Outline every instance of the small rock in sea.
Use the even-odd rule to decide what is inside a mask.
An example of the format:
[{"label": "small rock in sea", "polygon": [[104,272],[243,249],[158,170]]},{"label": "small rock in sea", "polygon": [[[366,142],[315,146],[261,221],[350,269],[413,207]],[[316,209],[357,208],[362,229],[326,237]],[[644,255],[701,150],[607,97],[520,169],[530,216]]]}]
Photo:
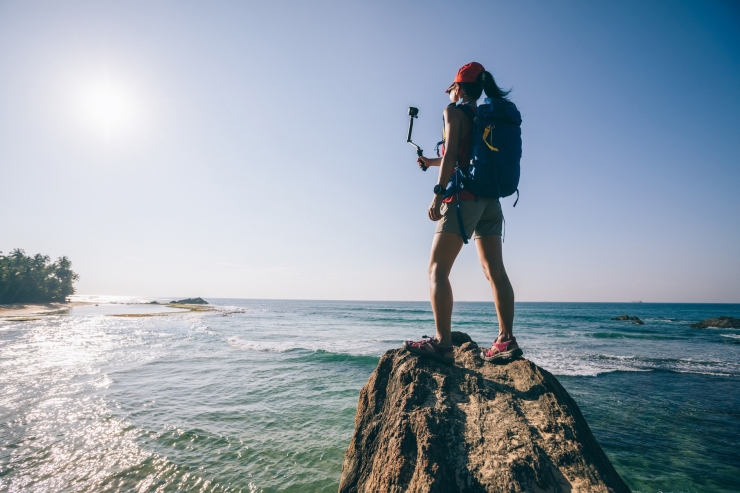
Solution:
[{"label": "small rock in sea", "polygon": [[715,318],[709,318],[700,322],[689,325],[694,328],[712,328],[735,329],[740,329],[740,319],[728,316],[722,316]]},{"label": "small rock in sea", "polygon": [[644,325],[644,323],[639,317],[633,316],[635,317],[629,317],[631,316],[625,314],[620,316],[611,318],[611,320],[627,321],[631,321],[638,325]]},{"label": "small rock in sea", "polygon": [[386,352],[360,393],[353,436],[345,455],[338,493],[402,491],[435,492],[566,491],[626,493],[630,491],[596,441],[577,405],[553,375],[523,358],[504,365],[485,364],[479,357],[480,347],[465,334],[453,332],[455,365],[446,365],[397,349]]},{"label": "small rock in sea", "polygon": [[158,304],[158,302],[156,301],[153,301],[149,302],[149,304]]},{"label": "small rock in sea", "polygon": [[172,301],[171,303],[176,304],[208,304],[208,302],[199,297],[197,298],[190,298],[176,301]]}]

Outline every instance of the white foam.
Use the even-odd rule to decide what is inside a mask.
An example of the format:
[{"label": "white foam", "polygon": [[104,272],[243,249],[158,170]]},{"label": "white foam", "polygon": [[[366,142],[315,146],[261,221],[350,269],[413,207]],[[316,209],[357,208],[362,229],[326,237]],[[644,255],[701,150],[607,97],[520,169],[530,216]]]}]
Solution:
[{"label": "white foam", "polygon": [[72,295],[67,298],[72,302],[83,302],[105,304],[133,304],[148,303],[154,299],[150,298],[145,298],[130,296],[95,295]]},{"label": "white foam", "polygon": [[[322,351],[338,354],[346,354],[352,356],[381,356],[389,347],[389,342],[371,339],[363,340],[313,340],[303,339],[276,341],[272,340],[251,340],[236,336],[232,336],[227,339],[227,343],[234,349],[267,352],[275,352],[282,353],[295,350]],[[399,348],[402,341],[398,341],[394,346]]]},{"label": "white foam", "polygon": [[237,336],[232,336],[227,339],[227,343],[232,347],[236,349],[266,352],[285,352],[297,349],[305,349],[300,347],[287,345],[275,342],[246,340]]},{"label": "white foam", "polygon": [[697,374],[732,375],[740,375],[740,365],[725,361],[700,361],[690,358],[675,359],[655,358],[649,358],[633,355],[588,354],[566,355],[560,352],[544,348],[535,348],[525,353],[526,357],[556,375],[571,376],[591,376],[618,371],[629,372],[646,372],[660,370]]},{"label": "white foam", "polygon": [[211,305],[218,314],[223,315],[228,315],[236,313],[252,313],[261,312],[265,310],[261,310],[251,309],[242,307],[227,305]]}]

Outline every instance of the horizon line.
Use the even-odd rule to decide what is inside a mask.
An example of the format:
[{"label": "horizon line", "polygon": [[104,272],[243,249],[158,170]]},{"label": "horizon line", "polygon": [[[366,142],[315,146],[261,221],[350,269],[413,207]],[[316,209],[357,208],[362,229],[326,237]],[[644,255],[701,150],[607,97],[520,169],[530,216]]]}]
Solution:
[{"label": "horizon line", "polygon": [[[322,299],[300,298],[262,298],[240,297],[199,296],[204,299],[225,299],[242,300],[265,301],[305,301],[328,302],[369,302],[392,303],[418,303],[425,302],[429,303],[429,300],[396,300],[374,299]],[[518,300],[514,303],[579,303],[584,304],[588,303],[599,304],[706,304],[720,304],[733,305],[740,304],[740,301],[734,302],[704,302],[688,301],[646,301],[642,300],[626,301],[545,301]],[[185,299],[181,296],[143,296],[139,295],[81,294],[74,294],[73,296],[100,296],[133,297],[157,299],[167,298],[180,299]],[[474,300],[455,300],[455,302],[468,303],[489,303],[494,304],[493,300],[486,301]]]}]

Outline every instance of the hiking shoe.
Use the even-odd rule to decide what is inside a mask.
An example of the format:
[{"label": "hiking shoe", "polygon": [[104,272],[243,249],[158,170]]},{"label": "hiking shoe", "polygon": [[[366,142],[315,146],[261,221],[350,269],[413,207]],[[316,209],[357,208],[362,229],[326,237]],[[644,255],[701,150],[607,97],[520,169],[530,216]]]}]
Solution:
[{"label": "hiking shoe", "polygon": [[482,350],[480,355],[483,360],[491,362],[505,362],[510,361],[523,355],[523,351],[519,347],[514,336],[512,339],[506,342],[498,343],[494,341],[491,348]]},{"label": "hiking shoe", "polygon": [[412,353],[427,357],[429,357],[446,364],[454,364],[454,352],[452,346],[444,347],[439,344],[435,339],[427,336],[423,336],[423,339],[418,341],[404,341],[402,348]]}]

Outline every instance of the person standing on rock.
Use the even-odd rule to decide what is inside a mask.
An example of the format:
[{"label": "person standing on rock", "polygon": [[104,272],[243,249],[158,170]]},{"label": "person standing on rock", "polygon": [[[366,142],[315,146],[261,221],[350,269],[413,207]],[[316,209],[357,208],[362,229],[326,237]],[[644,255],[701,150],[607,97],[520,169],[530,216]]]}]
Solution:
[{"label": "person standing on rock", "polygon": [[[464,243],[468,242],[471,231],[484,273],[491,286],[499,323],[499,334],[490,348],[481,351],[481,357],[488,361],[504,361],[523,355],[513,335],[514,303],[514,292],[504,267],[502,252],[502,236],[503,215],[498,197],[509,195],[515,190],[490,194],[473,181],[473,175],[480,176],[488,172],[479,163],[471,164],[471,154],[475,148],[473,138],[480,138],[496,154],[496,159],[507,157],[516,162],[514,188],[518,182],[521,151],[520,115],[515,105],[507,99],[508,92],[499,88],[491,74],[480,63],[472,62],[460,68],[454,81],[447,90],[451,101],[444,111],[444,120],[442,157],[432,159],[421,156],[417,161],[422,170],[434,165],[440,167],[432,201],[428,209],[428,217],[437,223],[429,262],[430,295],[437,335],[433,338],[426,336],[420,341],[405,341],[402,347],[410,352],[448,363],[455,363],[451,335],[451,319],[453,307],[453,295],[449,277],[454,262]],[[487,97],[484,104],[478,109],[477,102],[484,90]],[[480,126],[487,121],[494,122],[486,129]]]}]

